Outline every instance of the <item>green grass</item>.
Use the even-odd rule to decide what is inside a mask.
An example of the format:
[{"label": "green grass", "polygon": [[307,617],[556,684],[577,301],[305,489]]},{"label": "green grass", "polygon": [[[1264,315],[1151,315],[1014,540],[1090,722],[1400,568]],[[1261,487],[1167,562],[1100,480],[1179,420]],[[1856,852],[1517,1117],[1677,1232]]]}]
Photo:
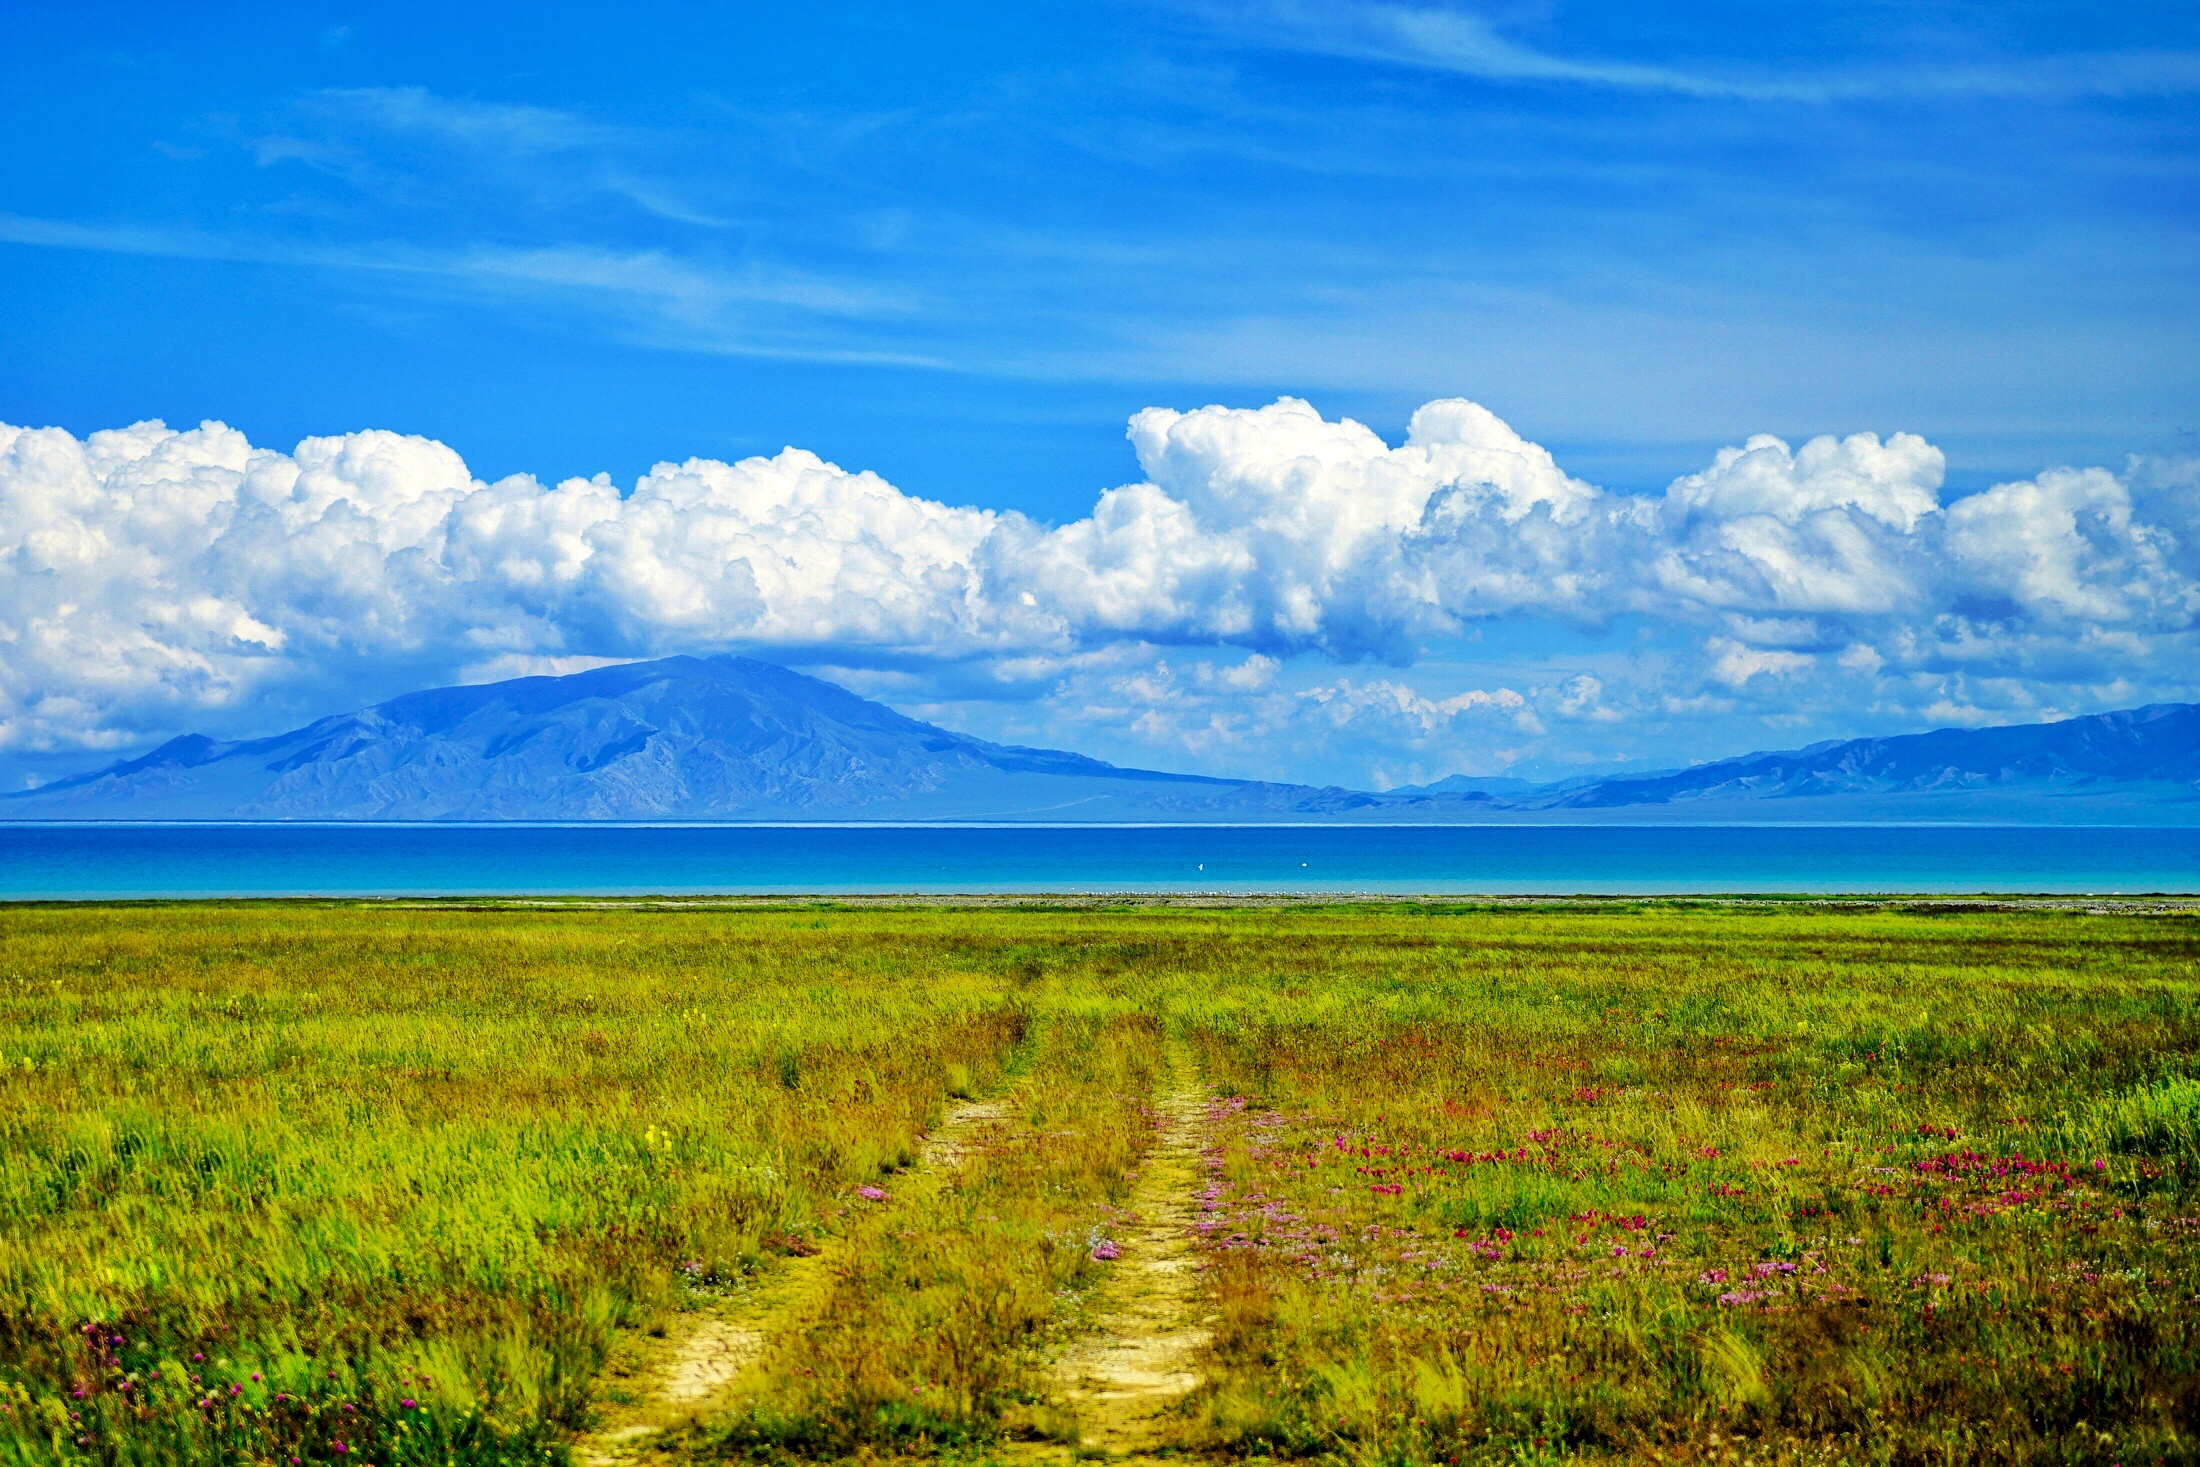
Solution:
[{"label": "green grass", "polygon": [[[734,1283],[827,1241],[837,1262],[827,1306],[773,1343],[759,1391],[685,1451],[789,1459],[997,1451],[1046,1398],[1045,1356],[1082,1325],[1093,1233],[1127,1197],[1167,1043],[1188,1048],[1214,1098],[1202,1246],[1215,1342],[1177,1428],[1183,1452],[1352,1462],[1608,1460],[2200,1461],[2200,927],[2192,916],[1659,904],[1571,909],[955,910],[471,910],[274,903],[4,909],[0,932],[0,1462],[554,1462],[591,1419],[615,1345],[689,1304],[691,1281]],[[907,1163],[954,1098],[1007,1092],[1016,1121],[948,1186],[889,1214],[850,1201]]]}]

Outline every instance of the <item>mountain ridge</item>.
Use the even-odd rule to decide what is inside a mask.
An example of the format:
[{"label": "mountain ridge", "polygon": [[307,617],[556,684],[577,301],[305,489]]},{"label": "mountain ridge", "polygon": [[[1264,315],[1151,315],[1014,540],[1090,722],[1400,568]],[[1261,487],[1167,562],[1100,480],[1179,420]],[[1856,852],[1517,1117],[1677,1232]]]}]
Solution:
[{"label": "mountain ridge", "polygon": [[1761,751],[1680,769],[1536,783],[1508,777],[1451,776],[1431,784],[1374,792],[1123,767],[1076,752],[993,743],[913,719],[834,684],[751,658],[675,657],[489,684],[421,690],[270,737],[227,741],[186,733],[147,753],[0,798],[0,820],[296,820],[458,822],[536,820],[1483,821],[1860,819],[2056,819],[2200,822],[2200,705],[2161,704],[2050,723],[1818,742],[1796,751]]}]

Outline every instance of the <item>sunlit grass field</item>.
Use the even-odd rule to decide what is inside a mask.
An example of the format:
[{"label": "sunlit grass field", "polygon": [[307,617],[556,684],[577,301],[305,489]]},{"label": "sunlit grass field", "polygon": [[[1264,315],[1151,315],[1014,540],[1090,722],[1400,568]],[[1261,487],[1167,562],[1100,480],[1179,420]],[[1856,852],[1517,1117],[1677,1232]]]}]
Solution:
[{"label": "sunlit grass field", "polygon": [[[1196,909],[491,909],[266,903],[0,909],[0,1462],[561,1462],[615,1404],[621,1351],[820,1255],[831,1271],[711,1419],[658,1447],[667,1456],[747,1460],[1064,1455],[1075,1434],[1047,1368],[1092,1322],[1167,1086],[1197,1085],[1204,1128],[1196,1197],[1201,1382],[1172,1410],[1169,1450],[1192,1458],[1351,1461],[2200,1462],[2200,915],[1770,904]],[[1013,1122],[924,1189],[910,1167],[958,1098],[996,1096]]]}]

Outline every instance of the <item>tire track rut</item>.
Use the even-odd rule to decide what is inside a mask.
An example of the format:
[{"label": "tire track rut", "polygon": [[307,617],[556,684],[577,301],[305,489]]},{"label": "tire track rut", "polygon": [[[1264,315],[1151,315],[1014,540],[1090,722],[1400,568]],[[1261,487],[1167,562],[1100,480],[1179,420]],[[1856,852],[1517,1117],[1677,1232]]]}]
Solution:
[{"label": "tire track rut", "polygon": [[[648,1342],[625,1375],[631,1403],[611,1406],[601,1427],[574,1443],[574,1460],[584,1467],[622,1467],[649,1453],[661,1439],[692,1427],[729,1403],[742,1376],[763,1354],[768,1340],[802,1319],[831,1286],[833,1245],[829,1242],[812,1255],[788,1257],[741,1297],[714,1302],[668,1320],[663,1340]],[[908,1193],[941,1185],[966,1155],[973,1131],[1006,1117],[1011,1091],[953,1107],[939,1127],[926,1136],[914,1164],[901,1176],[900,1191]]]},{"label": "tire track rut", "polygon": [[1093,1330],[1059,1357],[1052,1372],[1055,1392],[1077,1422],[1073,1454],[1141,1454],[1166,1445],[1170,1435],[1170,1409],[1203,1382],[1195,1362],[1212,1337],[1200,1305],[1194,1230],[1209,1103],[1186,1052],[1171,1047],[1169,1092],[1159,1102],[1163,1133],[1139,1172],[1130,1210],[1136,1220],[1117,1234],[1122,1263],[1100,1293]]}]

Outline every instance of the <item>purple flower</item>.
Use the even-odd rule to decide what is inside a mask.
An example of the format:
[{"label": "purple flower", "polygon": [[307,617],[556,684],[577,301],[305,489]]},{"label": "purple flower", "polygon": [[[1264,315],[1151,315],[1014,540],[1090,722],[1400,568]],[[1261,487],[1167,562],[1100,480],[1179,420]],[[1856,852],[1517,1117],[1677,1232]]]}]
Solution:
[{"label": "purple flower", "polygon": [[1121,1257],[1121,1249],[1115,1241],[1102,1241],[1093,1247],[1090,1256],[1094,1261],[1113,1261]]},{"label": "purple flower", "polygon": [[857,1188],[857,1196],[865,1200],[876,1202],[886,1200],[888,1195],[883,1189],[873,1185],[865,1185]]}]

